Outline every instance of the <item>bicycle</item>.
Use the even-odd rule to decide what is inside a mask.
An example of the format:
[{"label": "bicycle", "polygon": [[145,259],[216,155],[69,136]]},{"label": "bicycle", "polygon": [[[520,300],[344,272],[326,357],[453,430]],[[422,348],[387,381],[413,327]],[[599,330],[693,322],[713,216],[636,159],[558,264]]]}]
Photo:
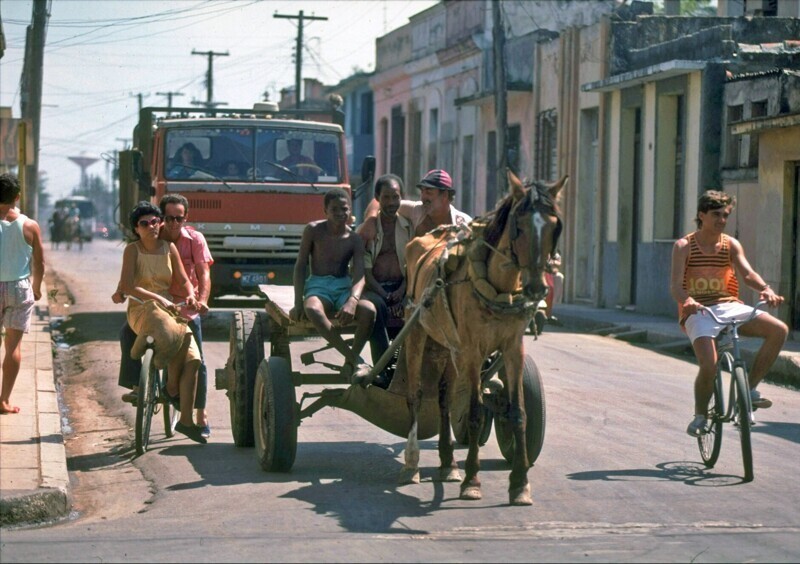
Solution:
[{"label": "bicycle", "polygon": [[[718,459],[721,447],[723,423],[733,423],[739,431],[744,470],[744,482],[750,482],[754,479],[751,443],[751,427],[754,423],[749,382],[746,366],[740,352],[738,328],[754,318],[759,308],[768,302],[759,300],[748,318],[742,321],[722,321],[709,309],[703,310],[718,323],[727,327],[715,338],[718,356],[713,395],[709,405],[710,424],[705,432],[697,438],[701,456],[706,467],[713,468]],[[731,374],[728,404],[726,408],[723,392],[723,371]]]},{"label": "bicycle", "polygon": [[[179,412],[172,405],[166,395],[162,391],[166,381],[164,371],[156,369],[153,361],[154,351],[153,347],[154,339],[148,335],[146,339],[147,347],[141,361],[141,365],[136,406],[135,433],[135,447],[137,456],[142,456],[148,449],[153,415],[162,411],[166,438],[172,438],[174,434],[174,427],[178,420]],[[129,295],[129,298],[141,302],[138,298]],[[184,304],[175,304],[179,306]]]},{"label": "bicycle", "polygon": [[166,382],[162,375],[162,371],[155,368],[153,360],[154,353],[152,337],[147,337],[148,346],[141,360],[142,364],[140,375],[136,409],[135,444],[137,455],[142,455],[148,450],[151,430],[152,416],[162,410],[166,438],[171,438],[174,434],[174,427],[178,419],[178,413],[169,401],[166,395],[162,391],[162,382]]}]

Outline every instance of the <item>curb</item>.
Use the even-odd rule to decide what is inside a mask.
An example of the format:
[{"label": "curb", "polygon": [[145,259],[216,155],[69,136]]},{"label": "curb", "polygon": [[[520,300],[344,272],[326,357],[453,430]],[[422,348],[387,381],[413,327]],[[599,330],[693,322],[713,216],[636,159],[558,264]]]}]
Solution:
[{"label": "curb", "polygon": [[[557,310],[559,320],[566,326],[574,330],[591,334],[606,336],[649,347],[658,352],[694,358],[693,351],[688,339],[678,332],[661,331],[643,327],[649,323],[632,319],[614,322],[606,320],[593,319],[591,315],[583,316],[574,307],[567,311],[561,309]],[[784,349],[779,355],[765,379],[766,382],[800,388],[800,353]],[[757,340],[751,343],[743,343],[741,350],[743,359],[751,366],[760,345]]]}]

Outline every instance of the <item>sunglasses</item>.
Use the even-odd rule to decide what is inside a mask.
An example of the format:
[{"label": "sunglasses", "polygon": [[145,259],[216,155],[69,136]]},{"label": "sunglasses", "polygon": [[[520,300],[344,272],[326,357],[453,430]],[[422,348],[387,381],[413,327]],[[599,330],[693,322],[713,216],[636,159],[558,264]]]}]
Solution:
[{"label": "sunglasses", "polygon": [[177,224],[181,224],[185,221],[186,217],[184,216],[177,216],[165,215],[164,220],[169,223],[174,222],[172,221],[179,223]]},{"label": "sunglasses", "polygon": [[139,220],[138,222],[138,226],[143,228],[152,227],[158,226],[161,222],[160,218],[155,217],[150,220]]}]

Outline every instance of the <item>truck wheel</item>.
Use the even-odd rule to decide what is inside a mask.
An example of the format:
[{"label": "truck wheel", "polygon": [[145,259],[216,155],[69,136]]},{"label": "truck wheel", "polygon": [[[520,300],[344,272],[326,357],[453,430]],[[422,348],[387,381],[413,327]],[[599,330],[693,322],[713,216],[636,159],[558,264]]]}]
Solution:
[{"label": "truck wheel", "polygon": [[253,428],[253,393],[258,366],[264,358],[264,347],[260,329],[255,312],[247,311],[235,311],[231,322],[230,337],[230,350],[229,357],[233,363],[233,377],[228,388],[232,432],[235,445],[241,447],[249,447],[254,445]]},{"label": "truck wheel", "polygon": [[297,446],[297,423],[295,419],[296,399],[291,370],[283,358],[271,357],[262,361],[259,367],[256,379],[253,416],[256,453],[262,468],[268,472],[287,472],[291,470],[295,459]]}]

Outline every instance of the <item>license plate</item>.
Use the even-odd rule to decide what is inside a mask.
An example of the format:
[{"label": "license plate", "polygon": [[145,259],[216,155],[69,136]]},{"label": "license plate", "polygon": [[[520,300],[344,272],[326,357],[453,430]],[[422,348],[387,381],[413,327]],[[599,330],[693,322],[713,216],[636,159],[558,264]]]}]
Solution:
[{"label": "license plate", "polygon": [[267,284],[268,282],[267,273],[242,273],[241,282],[241,286],[256,286],[260,284]]}]

